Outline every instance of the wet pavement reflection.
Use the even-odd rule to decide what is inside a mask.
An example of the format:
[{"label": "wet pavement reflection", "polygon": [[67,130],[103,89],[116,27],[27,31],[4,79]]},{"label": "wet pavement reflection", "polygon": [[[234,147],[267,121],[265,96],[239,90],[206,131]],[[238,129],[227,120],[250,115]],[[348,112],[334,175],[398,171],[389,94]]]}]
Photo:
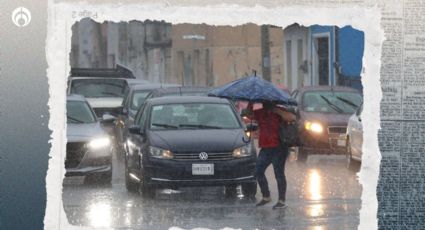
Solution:
[{"label": "wet pavement reflection", "polygon": [[277,200],[277,189],[272,168],[268,167],[267,174],[273,202],[263,207],[256,208],[254,203],[262,197],[258,189],[256,200],[245,199],[238,188],[238,197],[225,197],[223,187],[190,187],[177,190],[165,189],[157,191],[154,199],[143,198],[139,195],[127,192],[125,186],[123,160],[119,157],[114,156],[113,175],[112,184],[108,186],[84,184],[84,178],[65,178],[62,198],[65,212],[69,223],[76,226],[108,227],[122,229],[168,229],[174,227],[186,229],[201,227],[215,229],[229,227],[238,229],[301,229],[316,230],[339,229],[356,229],[359,222],[361,187],[356,178],[355,172],[345,169],[345,156],[329,155],[310,156],[306,164],[297,163],[292,154],[288,160],[285,172],[288,180],[287,201],[288,207],[283,210],[273,210],[272,206]]}]

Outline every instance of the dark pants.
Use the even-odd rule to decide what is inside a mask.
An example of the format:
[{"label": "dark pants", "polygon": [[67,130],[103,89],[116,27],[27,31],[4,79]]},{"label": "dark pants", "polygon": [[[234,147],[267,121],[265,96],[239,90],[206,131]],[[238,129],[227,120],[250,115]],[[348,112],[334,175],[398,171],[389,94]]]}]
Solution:
[{"label": "dark pants", "polygon": [[277,147],[275,148],[262,148],[258,156],[256,164],[256,174],[257,178],[263,197],[270,197],[270,193],[266,176],[265,177],[265,172],[268,166],[271,164],[273,165],[274,172],[278,187],[279,200],[285,200],[286,196],[286,188],[287,186],[285,174],[284,172],[286,159],[288,155],[288,147]]}]

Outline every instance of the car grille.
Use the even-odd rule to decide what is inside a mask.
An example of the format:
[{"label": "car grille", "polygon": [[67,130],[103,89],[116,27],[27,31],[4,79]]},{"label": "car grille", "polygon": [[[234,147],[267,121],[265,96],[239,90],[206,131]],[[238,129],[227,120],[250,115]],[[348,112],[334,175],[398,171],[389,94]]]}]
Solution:
[{"label": "car grille", "polygon": [[[199,155],[200,153],[198,152],[196,153],[176,153],[175,152],[173,160],[188,161],[202,161],[204,160],[200,160]],[[233,159],[232,152],[226,152],[222,153],[208,153],[208,157],[207,161],[218,160],[228,160]]]},{"label": "car grille", "polygon": [[103,114],[108,113],[115,116],[119,115],[120,111],[120,108],[93,108],[94,111],[97,117],[101,118]]},{"label": "car grille", "polygon": [[331,133],[342,134],[346,133],[347,127],[345,126],[331,126],[329,127],[328,128],[328,133],[331,134]]},{"label": "car grille", "polygon": [[86,142],[70,142],[72,143],[67,143],[66,149],[66,153],[65,168],[73,168],[77,167],[80,163],[86,152],[86,150],[85,146]]}]

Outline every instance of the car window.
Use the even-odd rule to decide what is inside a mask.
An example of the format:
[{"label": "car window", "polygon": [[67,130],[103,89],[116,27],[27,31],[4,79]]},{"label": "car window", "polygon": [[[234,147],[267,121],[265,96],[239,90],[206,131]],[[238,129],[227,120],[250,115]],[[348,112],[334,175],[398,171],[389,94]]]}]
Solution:
[{"label": "car window", "polygon": [[144,110],[148,110],[145,108],[147,108],[146,104],[142,104],[143,107],[141,108],[139,112],[140,112],[140,119],[139,119],[137,124],[141,127],[142,130],[144,130],[146,125],[147,115],[148,117],[148,112]]},{"label": "car window", "polygon": [[145,91],[137,91],[133,92],[132,99],[131,98],[130,108],[133,110],[137,110],[143,103],[146,99],[146,96],[151,92],[147,90],[143,90]]},{"label": "car window", "polygon": [[351,114],[355,113],[362,100],[362,96],[358,93],[351,92],[337,91],[309,91],[304,93],[303,102],[303,109],[307,112],[312,112],[335,113],[346,113]]},{"label": "car window", "polygon": [[234,112],[229,104],[199,103],[186,103],[182,104],[174,104],[156,105],[152,107],[149,128],[152,129],[235,129],[241,127],[235,112]]},{"label": "car window", "polygon": [[122,79],[105,79],[101,78],[99,79],[76,79],[72,80],[71,89],[71,94],[79,94],[85,97],[123,97],[126,89],[127,85],[126,81]]},{"label": "car window", "polygon": [[67,101],[67,123],[91,123],[96,122],[96,120],[95,116],[89,106],[85,101]]},{"label": "car window", "polygon": [[357,116],[360,116],[362,112],[363,108],[363,104],[361,104],[357,110],[356,113]]}]

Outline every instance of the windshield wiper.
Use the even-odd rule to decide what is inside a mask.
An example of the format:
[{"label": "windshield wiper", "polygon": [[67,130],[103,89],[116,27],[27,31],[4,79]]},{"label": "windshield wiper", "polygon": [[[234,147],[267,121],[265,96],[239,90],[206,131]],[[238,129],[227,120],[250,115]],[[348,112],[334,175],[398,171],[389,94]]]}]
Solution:
[{"label": "windshield wiper", "polygon": [[191,127],[205,129],[222,129],[222,127],[216,126],[207,125],[199,124],[180,124],[179,127]]},{"label": "windshield wiper", "polygon": [[178,127],[173,125],[166,124],[160,123],[152,123],[153,126],[163,127],[165,128],[169,128],[178,129]]},{"label": "windshield wiper", "polygon": [[344,111],[342,109],[331,102],[326,97],[322,95],[320,95],[321,99],[322,97],[328,105],[335,110],[340,113],[343,113]]},{"label": "windshield wiper", "polygon": [[359,108],[358,107],[358,105],[357,105],[351,101],[347,99],[337,96],[336,98],[351,106],[355,109]]},{"label": "windshield wiper", "polygon": [[85,123],[85,122],[75,118],[67,115],[67,119],[69,119],[75,122],[80,123]]}]

